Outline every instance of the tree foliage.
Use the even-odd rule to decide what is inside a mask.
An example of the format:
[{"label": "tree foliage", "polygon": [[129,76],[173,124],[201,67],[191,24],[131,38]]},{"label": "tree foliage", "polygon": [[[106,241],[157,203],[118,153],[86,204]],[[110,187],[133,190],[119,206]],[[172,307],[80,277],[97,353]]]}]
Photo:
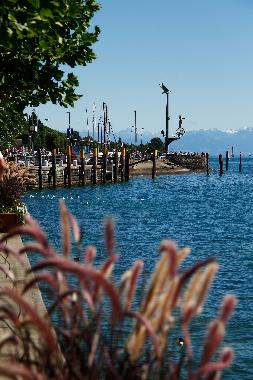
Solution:
[{"label": "tree foliage", "polygon": [[150,149],[155,149],[160,150],[164,149],[164,144],[160,138],[156,137],[151,139],[149,144],[148,144]]},{"label": "tree foliage", "polygon": [[16,136],[25,131],[26,127],[26,121],[24,115],[15,109],[12,105],[5,103],[6,104],[0,103],[0,151],[5,149],[14,144]]},{"label": "tree foliage", "polygon": [[93,31],[89,30],[91,19],[100,6],[93,0],[53,0],[2,0],[1,4],[0,25],[0,101],[7,99],[22,111],[28,105],[34,106],[51,101],[63,106],[72,105],[79,96],[75,94],[75,88],[78,84],[77,77],[71,72],[65,77],[60,65],[67,65],[72,68],[78,65],[85,65],[93,60],[95,56],[90,46],[98,40],[99,28],[95,26]]},{"label": "tree foliage", "polygon": [[[95,0],[2,0],[0,15],[0,107],[1,113],[0,124],[1,132],[10,131],[8,141],[12,139],[16,129],[20,129],[20,123],[23,118],[22,113],[27,106],[35,107],[42,103],[50,101],[61,106],[72,106],[80,96],[75,93],[75,89],[78,84],[78,79],[72,72],[64,73],[63,64],[73,68],[78,65],[84,66],[96,57],[91,47],[98,40],[99,30],[98,26],[91,28],[90,24],[93,16],[100,7]],[[1,143],[6,147],[7,141]],[[14,125],[10,122],[15,120]],[[9,121],[5,125],[5,120]]]},{"label": "tree foliage", "polygon": [[65,152],[66,140],[66,134],[62,132],[57,131],[44,125],[39,120],[38,124],[38,128],[39,126],[38,132],[35,136],[34,141],[34,146],[36,150],[39,148],[45,148],[47,151],[51,151],[56,148],[59,148],[61,152]]},{"label": "tree foliage", "polygon": [[31,115],[28,119],[26,123],[25,133],[22,135],[22,139],[25,145],[29,143],[29,134],[33,141],[35,151],[36,150],[45,148],[47,151],[51,151],[56,148],[59,148],[63,152],[65,151],[66,143],[66,133],[58,131],[44,125],[41,121],[37,116],[34,110]]}]

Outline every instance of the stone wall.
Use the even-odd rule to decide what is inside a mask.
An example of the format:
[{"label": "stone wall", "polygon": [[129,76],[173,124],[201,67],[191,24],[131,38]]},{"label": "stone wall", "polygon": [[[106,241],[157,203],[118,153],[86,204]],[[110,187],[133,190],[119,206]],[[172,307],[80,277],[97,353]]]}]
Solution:
[{"label": "stone wall", "polygon": [[195,171],[201,170],[205,170],[206,168],[206,159],[205,155],[197,154],[180,154],[176,153],[174,154],[169,154],[168,156],[168,160],[174,164],[177,165],[187,168],[191,170],[197,170]]}]

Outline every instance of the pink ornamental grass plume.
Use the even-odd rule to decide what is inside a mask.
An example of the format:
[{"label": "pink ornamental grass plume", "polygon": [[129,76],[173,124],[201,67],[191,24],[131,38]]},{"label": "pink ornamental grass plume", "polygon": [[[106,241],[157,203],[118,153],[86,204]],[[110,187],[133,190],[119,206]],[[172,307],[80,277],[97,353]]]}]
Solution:
[{"label": "pink ornamental grass plume", "polygon": [[[182,270],[180,265],[190,252],[188,248],[178,249],[175,243],[168,240],[161,242],[159,258],[150,280],[143,286],[141,275],[145,270],[145,263],[138,259],[123,274],[119,283],[114,278],[114,269],[119,256],[116,251],[113,222],[109,218],[105,223],[105,246],[108,253],[100,266],[96,265],[96,248],[90,245],[82,249],[80,229],[74,217],[61,201],[62,252],[58,253],[51,247],[46,235],[35,220],[30,217],[26,219],[26,225],[10,231],[0,239],[0,254],[13,256],[22,266],[22,256],[26,251],[28,255],[37,254],[37,263],[28,271],[20,291],[16,288],[17,280],[10,270],[2,269],[9,278],[12,285],[11,289],[2,288],[1,293],[4,297],[4,304],[0,304],[0,322],[12,327],[7,338],[0,340],[0,373],[10,378],[48,380],[88,380],[99,379],[122,380],[178,380],[182,378],[189,380],[201,379],[208,380],[218,380],[223,370],[230,366],[233,358],[233,351],[229,348],[222,348],[226,330],[226,324],[237,302],[235,297],[231,295],[226,296],[217,317],[210,323],[202,345],[199,341],[197,349],[202,353],[200,360],[196,364],[196,349],[192,343],[191,330],[191,322],[199,316],[205,303],[205,299],[218,268],[217,259],[211,258],[198,262],[189,268]],[[46,315],[41,315],[33,309],[26,297],[29,291],[39,283],[46,293],[48,302]],[[16,234],[26,235],[35,241],[28,242],[18,253],[3,243]],[[179,328],[184,351],[172,344]],[[78,260],[72,259],[74,250],[79,252]],[[13,305],[18,305],[21,310],[17,313]],[[32,333],[35,329],[37,333],[35,341]],[[13,349],[5,352],[11,343]]]}]

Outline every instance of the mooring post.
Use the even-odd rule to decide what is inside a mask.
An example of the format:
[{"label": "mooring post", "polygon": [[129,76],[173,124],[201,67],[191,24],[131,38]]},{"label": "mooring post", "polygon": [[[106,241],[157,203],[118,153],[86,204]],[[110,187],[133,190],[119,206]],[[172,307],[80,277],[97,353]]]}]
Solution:
[{"label": "mooring post", "polygon": [[125,181],[129,181],[129,168],[130,154],[128,150],[126,152],[125,167]]},{"label": "mooring post", "polygon": [[240,151],[239,165],[239,171],[241,174],[242,170],[242,155]]},{"label": "mooring post", "polygon": [[57,178],[56,167],[56,149],[53,149],[52,154],[52,171],[53,185],[54,190],[56,187]]},{"label": "mooring post", "polygon": [[209,163],[209,153],[206,153],[206,172],[209,177],[210,172]]},{"label": "mooring post", "polygon": [[80,166],[79,179],[79,183],[81,183],[83,187],[85,183],[85,153],[83,147],[80,152]]},{"label": "mooring post", "polygon": [[222,154],[219,154],[219,174],[222,175],[223,173],[223,161]]},{"label": "mooring post", "polygon": [[106,179],[107,167],[107,149],[106,145],[104,145],[103,156],[103,183],[106,183]]},{"label": "mooring post", "polygon": [[68,173],[67,167],[64,167],[63,172],[64,183],[64,187],[68,186],[67,185],[67,181]]},{"label": "mooring post", "polygon": [[67,171],[68,183],[68,187],[71,187],[71,146],[68,145],[67,148]]},{"label": "mooring post", "polygon": [[125,180],[125,159],[126,151],[125,147],[122,147],[121,154],[121,182],[124,182]]},{"label": "mooring post", "polygon": [[226,171],[228,171],[228,167],[229,157],[228,151],[226,151]]},{"label": "mooring post", "polygon": [[42,189],[43,188],[42,181],[42,162],[41,149],[38,149],[38,168],[39,166],[38,171],[39,185],[39,189]]},{"label": "mooring post", "polygon": [[114,172],[114,182],[118,182],[118,162],[119,164],[118,157],[118,150],[116,147],[114,154],[113,163],[114,161],[114,168],[113,166]]},{"label": "mooring post", "polygon": [[155,149],[153,149],[153,153],[152,162],[153,162],[152,169],[152,179],[154,179],[156,175],[156,164],[157,150]]},{"label": "mooring post", "polygon": [[96,184],[97,182],[97,169],[98,153],[98,149],[99,148],[95,147],[93,149],[93,158],[92,175],[92,180],[93,184]]}]

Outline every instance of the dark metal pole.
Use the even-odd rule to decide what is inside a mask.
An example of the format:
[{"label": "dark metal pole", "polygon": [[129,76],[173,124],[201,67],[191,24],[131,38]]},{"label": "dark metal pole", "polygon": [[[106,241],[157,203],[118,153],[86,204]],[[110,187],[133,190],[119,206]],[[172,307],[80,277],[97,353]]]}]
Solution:
[{"label": "dark metal pole", "polygon": [[85,182],[85,155],[83,147],[82,148],[80,152],[80,166],[79,171],[80,169],[79,178],[79,185],[81,181],[82,186],[84,186]]},{"label": "dark metal pole", "polygon": [[103,133],[102,129],[102,125],[101,123],[100,130],[100,149],[102,150],[103,137],[102,134]]},{"label": "dark metal pole", "polygon": [[71,146],[67,146],[67,167],[68,183],[68,187],[71,187],[71,173],[72,175],[71,170]]},{"label": "dark metal pole", "polygon": [[241,174],[242,170],[242,155],[240,151],[240,155],[239,166],[239,171]]},{"label": "dark metal pole", "polygon": [[226,171],[228,171],[228,166],[229,156],[228,151],[226,151]]},{"label": "dark metal pole", "polygon": [[118,182],[118,166],[119,162],[118,157],[118,150],[116,147],[114,155],[114,182]]},{"label": "dark metal pole", "polygon": [[39,189],[42,189],[43,185],[42,187],[42,164],[41,149],[38,149],[38,160],[39,168],[38,172],[39,182]]},{"label": "dark metal pole", "polygon": [[103,133],[103,137],[104,147],[106,144],[106,103],[103,103],[103,111],[104,109],[103,118],[103,125],[104,129]]},{"label": "dark metal pole", "polygon": [[166,106],[166,128],[165,145],[165,150],[166,156],[167,158],[168,150],[168,146],[169,130],[169,92],[167,92],[166,95],[167,99]]},{"label": "dark metal pole", "polygon": [[70,111],[67,111],[68,115],[68,135],[69,139],[71,135],[71,126],[70,115]]},{"label": "dark metal pole", "polygon": [[125,147],[122,147],[121,152],[121,182],[124,182],[125,180],[125,161],[126,151]]},{"label": "dark metal pole", "polygon": [[97,183],[97,172],[98,156],[98,151],[97,147],[94,147],[93,150],[93,158],[92,175],[92,183],[95,184]]},{"label": "dark metal pole", "polygon": [[136,116],[136,109],[134,112],[135,117],[134,115],[134,117],[135,121],[134,119],[135,127],[135,145],[137,145],[137,131]]},{"label": "dark metal pole", "polygon": [[95,112],[96,106],[94,102],[93,104],[93,110],[92,125],[92,131],[93,143],[94,145],[95,131]]},{"label": "dark metal pole", "polygon": [[67,134],[67,138],[69,138],[70,145],[72,145],[72,133],[71,128],[70,115],[70,111],[67,111],[68,115],[68,125]]},{"label": "dark metal pole", "polygon": [[[170,118],[169,113],[169,94],[170,90],[162,83],[159,83],[159,85],[163,91],[164,92],[161,92],[166,94],[166,123],[165,140],[165,148],[166,158],[168,155],[169,137],[169,122]],[[164,136],[164,133],[163,134]]]}]

